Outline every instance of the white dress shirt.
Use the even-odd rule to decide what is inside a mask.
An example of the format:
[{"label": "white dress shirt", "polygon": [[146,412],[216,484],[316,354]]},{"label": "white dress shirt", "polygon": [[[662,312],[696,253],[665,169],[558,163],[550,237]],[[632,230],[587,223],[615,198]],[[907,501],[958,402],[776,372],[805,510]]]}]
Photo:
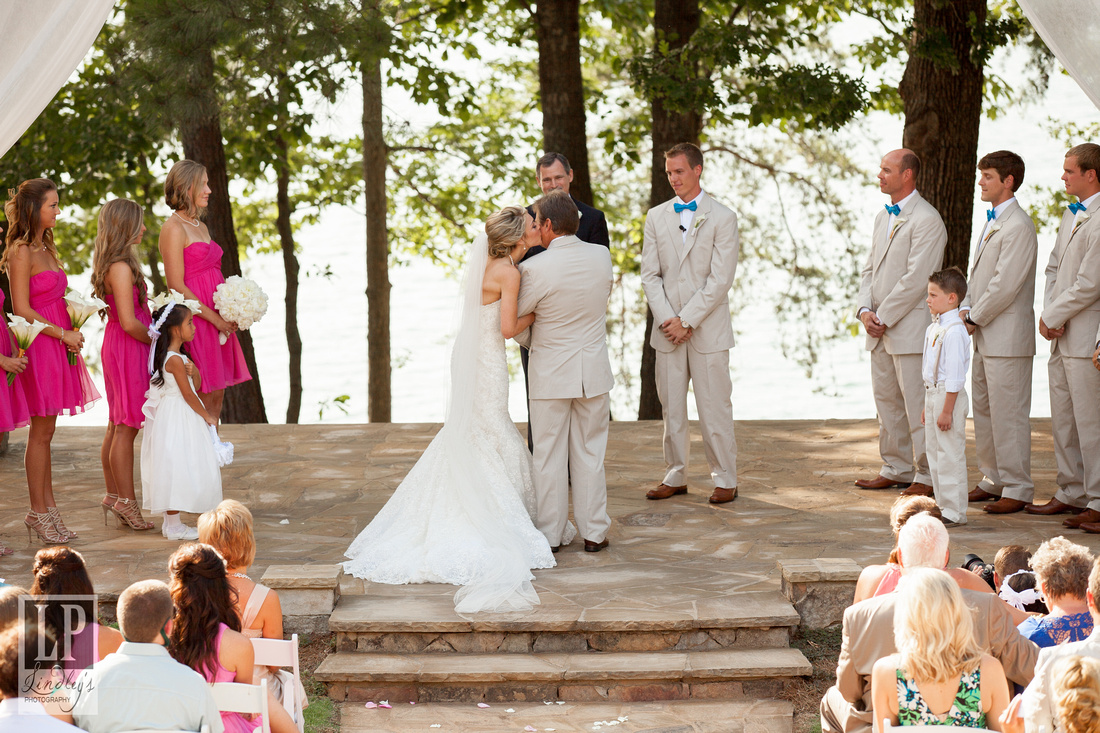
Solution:
[{"label": "white dress shirt", "polygon": [[[915,190],[905,197],[896,204],[900,210],[903,210],[908,203],[918,192]],[[890,239],[890,234],[894,228],[896,217],[893,213],[889,213],[887,232],[887,238]]]},{"label": "white dress shirt", "polygon": [[25,698],[6,698],[0,701],[0,730],[4,733],[78,733],[80,729],[51,717],[46,711],[42,704],[36,700]]},{"label": "white dress shirt", "polygon": [[[1100,192],[1086,199],[1080,200],[1080,203],[1085,206],[1086,210],[1090,208],[1097,200],[1100,196]],[[1077,211],[1074,215],[1074,224],[1073,222],[1074,230],[1081,223],[1080,218],[1085,212]]]},{"label": "white dress shirt", "polygon": [[975,257],[979,254],[987,238],[987,233],[989,229],[997,220],[997,219],[1010,204],[1016,200],[1014,196],[993,208],[994,216],[992,220],[987,219],[980,236],[975,251]]},{"label": "white dress shirt", "polygon": [[211,733],[224,733],[223,723],[206,680],[195,671],[172,658],[165,647],[158,644],[123,642],[118,650],[82,673],[77,683],[91,693],[77,699],[72,712],[75,724],[89,733],[109,733],[140,729],[198,731],[204,724],[209,726]]},{"label": "white dress shirt", "polygon": [[[687,236],[691,230],[691,226],[696,212],[689,209],[685,209],[679,212],[682,238],[682,243],[686,243]],[[680,199],[680,203],[689,204],[695,202],[697,208],[703,195],[702,189],[700,189],[700,193],[691,201],[686,202]]]},{"label": "white dress shirt", "polygon": [[947,393],[955,393],[964,388],[971,357],[971,340],[956,308],[937,316],[933,315],[933,321],[926,331],[922,364],[922,374],[925,385],[931,386],[942,383]]},{"label": "white dress shirt", "polygon": [[1025,731],[1043,731],[1050,733],[1062,730],[1055,717],[1057,704],[1054,696],[1053,679],[1056,663],[1066,657],[1076,655],[1100,658],[1100,627],[1086,639],[1041,649],[1035,668],[1034,678],[1024,691],[1022,713],[1025,720]]}]

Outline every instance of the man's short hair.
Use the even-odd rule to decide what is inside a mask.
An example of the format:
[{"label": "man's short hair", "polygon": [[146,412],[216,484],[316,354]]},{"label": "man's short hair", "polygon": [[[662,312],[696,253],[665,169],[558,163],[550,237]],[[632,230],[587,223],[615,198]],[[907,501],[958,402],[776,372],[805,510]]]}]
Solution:
[{"label": "man's short hair", "polygon": [[1100,145],[1092,143],[1083,143],[1072,148],[1067,152],[1066,157],[1073,157],[1082,173],[1088,170],[1093,170],[1096,174],[1098,179],[1100,179]]},{"label": "man's short hair", "polygon": [[921,169],[921,159],[916,154],[909,150],[904,150],[899,163],[900,166],[899,173],[903,173],[907,170],[912,170],[914,180],[919,176]]},{"label": "man's short hair", "polygon": [[684,142],[676,145],[664,152],[664,156],[666,160],[683,154],[687,159],[690,168],[702,167],[704,164],[703,154],[699,147],[691,143]]},{"label": "man's short hair", "polygon": [[1021,570],[1030,570],[1031,553],[1026,547],[1019,545],[1009,545],[1001,548],[997,553],[994,559],[994,569],[998,577],[1002,582],[1011,575]]},{"label": "man's short hair", "polygon": [[571,172],[571,167],[567,158],[563,154],[556,152],[548,152],[539,158],[536,164],[536,176],[541,175],[541,169],[550,167],[556,162],[560,162],[567,174]]},{"label": "man's short hair", "polygon": [[1024,179],[1025,167],[1023,159],[1018,155],[1010,151],[1002,150],[987,154],[980,159],[977,166],[979,171],[992,169],[996,171],[1002,183],[1010,174],[1013,178],[1012,192],[1018,191]]},{"label": "man's short hair", "polygon": [[117,615],[120,629],[124,639],[131,642],[148,643],[155,641],[158,635],[173,614],[173,603],[169,587],[160,580],[144,580],[132,584],[121,593],[117,602]]},{"label": "man's short hair", "polygon": [[943,523],[926,512],[912,517],[900,529],[897,542],[900,556],[900,562],[903,568],[925,567],[944,570],[949,544],[949,535]]},{"label": "man's short hair", "polygon": [[937,285],[945,294],[954,294],[958,297],[958,302],[961,303],[965,297],[967,292],[967,283],[964,275],[958,267],[953,266],[948,268],[935,272],[929,277],[929,282]]},{"label": "man's short hair", "polygon": [[49,634],[35,624],[17,622],[10,625],[0,633],[0,696],[7,698],[17,698],[23,695],[20,680],[20,646],[33,655],[34,651],[39,648],[39,634]]},{"label": "man's short hair", "polygon": [[577,207],[570,195],[560,190],[556,190],[542,196],[534,203],[534,207],[541,221],[550,221],[552,230],[555,234],[564,235],[572,235],[576,233],[579,227],[580,215]]}]

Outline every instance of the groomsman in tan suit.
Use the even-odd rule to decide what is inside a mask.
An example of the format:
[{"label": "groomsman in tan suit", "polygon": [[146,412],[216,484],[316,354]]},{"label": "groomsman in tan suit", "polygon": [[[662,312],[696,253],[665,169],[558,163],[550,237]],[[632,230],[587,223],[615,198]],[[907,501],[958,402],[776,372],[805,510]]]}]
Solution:
[{"label": "groomsman in tan suit", "polygon": [[522,276],[518,302],[519,316],[535,313],[535,323],[515,339],[530,350],[530,416],[534,431],[533,469],[537,507],[536,525],[556,553],[565,537],[571,486],[574,515],[586,552],[597,552],[608,546],[607,533],[609,529],[604,461],[609,427],[609,392],[615,384],[606,345],[606,311],[614,276],[608,247],[583,242],[575,236],[579,223],[578,209],[566,192],[553,191],[535,202],[536,220],[546,252],[519,265]]},{"label": "groomsman in tan suit", "polygon": [[684,142],[665,152],[666,172],[676,197],[648,211],[645,224],[641,266],[642,283],[655,324],[650,343],[656,351],[656,387],[663,409],[664,430],[663,451],[668,469],[660,486],[647,492],[647,499],[663,499],[687,492],[687,470],[689,447],[687,396],[689,381],[693,386],[705,451],[715,489],[708,501],[717,504],[733,501],[737,494],[736,449],[732,411],[732,384],[729,367],[729,351],[734,344],[729,297],[740,251],[736,215],[700,189],[704,157],[697,146]]},{"label": "groomsman in tan suit", "polygon": [[854,482],[862,489],[906,488],[905,494],[933,496],[925,448],[924,427],[921,422],[925,392],[922,374],[922,355],[926,330],[932,319],[926,304],[928,276],[941,268],[947,232],[938,212],[916,192],[915,181],[920,169],[920,159],[910,150],[898,149],[881,158],[879,177],[880,190],[892,200],[876,217],[871,250],[862,274],[858,314],[866,329],[866,349],[871,352],[872,384],[879,421],[879,448],[883,464],[877,476]]},{"label": "groomsman in tan suit", "polygon": [[996,500],[982,508],[986,513],[999,514],[1019,512],[1035,498],[1030,468],[1031,439],[1030,414],[1033,357],[1035,353],[1034,296],[1037,244],[1035,225],[1013,195],[1024,179],[1024,161],[1011,151],[997,151],[982,158],[978,163],[981,198],[992,206],[976,243],[967,299],[959,309],[975,344],[972,371],[973,416],[979,466],[984,478],[968,495],[971,502]]},{"label": "groomsman in tan suit", "polygon": [[1048,362],[1052,423],[1059,489],[1050,501],[1042,505],[1027,505],[1028,513],[1048,515],[1067,513],[1077,514],[1062,523],[1069,527],[1100,524],[1100,374],[1091,364],[1100,323],[1100,145],[1086,143],[1070,149],[1065,158],[1062,177],[1067,194],[1079,198],[1064,213],[1054,248],[1045,271],[1046,281],[1044,308],[1039,321],[1039,334],[1051,342],[1051,355]]}]

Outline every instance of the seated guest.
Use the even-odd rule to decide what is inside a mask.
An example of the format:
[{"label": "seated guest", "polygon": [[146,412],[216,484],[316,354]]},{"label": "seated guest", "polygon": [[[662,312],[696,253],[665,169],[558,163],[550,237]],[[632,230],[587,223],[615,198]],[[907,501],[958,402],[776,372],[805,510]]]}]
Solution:
[{"label": "seated guest", "polygon": [[999,589],[1007,578],[1017,572],[1031,569],[1031,554],[1026,547],[1019,545],[1008,545],[999,549],[994,559],[994,585]]},{"label": "seated guest", "polygon": [[1031,570],[1020,570],[1007,577],[1001,585],[998,594],[1003,601],[1014,609],[1022,611],[1030,616],[1034,615],[1045,616],[1051,611],[1043,601],[1037,578]]},{"label": "seated guest", "polygon": [[[1052,690],[1055,696],[1054,711],[1058,721],[1058,730],[1064,733],[1094,733],[1100,729],[1100,660],[1091,657],[1071,656],[1058,661],[1053,672]],[[1020,714],[1022,710],[1022,697],[1017,696],[1003,715],[1002,721],[1004,733],[1025,733],[1024,719]]]},{"label": "seated guest", "polygon": [[[942,516],[933,498],[922,496],[909,496],[901,495],[893,504],[890,514],[890,522],[896,543],[885,565],[869,565],[862,570],[858,579],[853,604],[869,598],[891,592],[895,589],[901,576],[901,572],[897,560],[897,539],[900,529],[912,517],[924,512],[942,521]],[[954,578],[960,587],[980,592],[991,592],[990,588],[973,574],[961,568],[950,568],[947,572]]]},{"label": "seated guest", "polygon": [[872,696],[875,723],[887,719],[895,726],[944,725],[1000,730],[999,717],[1010,701],[1008,687],[1001,664],[981,649],[976,641],[974,621],[958,587],[946,573],[928,568],[915,568],[905,575],[899,586],[894,622],[895,645],[899,652],[885,657],[874,664],[872,674]]},{"label": "seated guest", "polygon": [[[848,608],[844,613],[842,644],[837,667],[837,683],[827,691],[820,705],[822,733],[870,733],[872,718],[871,677],[873,666],[880,659],[898,651],[894,642],[894,620],[899,594],[894,592],[867,599]],[[1011,681],[1026,685],[1033,676],[1038,647],[1019,634],[1006,605],[993,594],[961,589],[962,597],[973,613],[977,644],[1000,662],[1006,677]],[[910,519],[900,530],[898,539],[899,563],[903,577],[914,568],[945,569],[949,558],[949,537],[943,523],[926,512]]]},{"label": "seated guest", "polygon": [[[248,638],[283,639],[283,620],[280,602],[276,593],[249,578],[247,572],[255,557],[256,547],[253,529],[253,518],[247,507],[235,500],[224,500],[214,509],[201,515],[198,521],[199,541],[216,549],[224,559],[227,566],[228,582],[233,590],[234,608],[241,621],[241,633]],[[302,710],[307,704],[305,689],[289,673],[256,664],[254,671],[254,683],[267,678],[269,689],[297,721],[304,721]],[[288,700],[283,685],[293,681],[295,689],[291,689]]]},{"label": "seated guest", "polygon": [[17,622],[10,624],[0,632],[0,731],[7,733],[76,733],[79,729],[51,717],[33,692],[25,689],[20,678],[20,648],[37,649],[39,641],[37,628],[30,624],[23,626]]},{"label": "seated guest", "polygon": [[1050,613],[1042,618],[1030,617],[1019,625],[1019,632],[1042,648],[1086,639],[1093,631],[1093,621],[1087,601],[1089,575],[1095,559],[1088,549],[1058,536],[1044,542],[1033,556],[1031,562]]},{"label": "seated guest", "polygon": [[171,657],[165,647],[173,610],[171,593],[162,581],[146,580],[131,584],[119,597],[117,605],[118,622],[125,640],[114,654],[81,674],[77,688],[94,691],[76,699],[72,715],[77,726],[90,733],[111,733],[136,730],[197,731],[204,725],[209,725],[211,733],[222,733],[223,725],[209,687],[203,677]]},{"label": "seated guest", "polygon": [[[33,596],[77,595],[94,596],[94,590],[83,559],[79,552],[63,545],[41,549],[36,553],[32,568],[34,579],[30,592]],[[100,625],[94,615],[92,602],[79,601],[75,603],[84,610],[84,624],[73,631],[71,645],[73,661],[64,662],[70,681],[80,672],[118,649],[123,640],[122,635],[111,627]],[[48,603],[44,613],[46,628],[60,644],[66,632],[66,611],[60,602]],[[65,605],[73,605],[74,601],[65,601]]]},{"label": "seated guest", "polygon": [[0,589],[0,631],[2,631],[19,620],[19,611],[18,598],[22,595],[29,595],[29,591],[17,586],[6,586]]},{"label": "seated guest", "polygon": [[[211,546],[199,543],[181,546],[169,559],[170,590],[176,611],[169,637],[169,650],[174,658],[198,672],[209,683],[226,682],[253,684],[254,653],[251,642],[241,632],[241,621],[234,608],[224,560]],[[222,711],[221,717],[226,733],[250,733],[263,722],[257,717]],[[273,733],[297,733],[298,729],[292,718],[272,697],[269,703],[270,727]]]},{"label": "seated guest", "polygon": [[1062,659],[1073,656],[1083,656],[1100,659],[1100,636],[1095,628],[1100,616],[1097,600],[1100,596],[1100,559],[1093,563],[1089,579],[1086,597],[1089,609],[1093,617],[1094,631],[1089,637],[1083,640],[1045,648],[1040,651],[1033,680],[1023,694],[1023,714],[1027,731],[1039,731],[1041,726],[1047,731],[1055,731],[1057,695],[1054,688],[1055,668]]}]

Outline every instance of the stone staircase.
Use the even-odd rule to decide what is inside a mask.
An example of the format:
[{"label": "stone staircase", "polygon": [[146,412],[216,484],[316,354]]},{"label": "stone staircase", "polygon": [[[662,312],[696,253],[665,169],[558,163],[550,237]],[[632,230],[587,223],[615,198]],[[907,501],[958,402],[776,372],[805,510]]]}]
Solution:
[{"label": "stone staircase", "polygon": [[[452,705],[482,717],[488,727],[476,725],[468,730],[511,730],[488,725],[487,713],[475,703],[491,704],[495,715],[520,705],[563,703],[542,713],[562,722],[555,730],[571,730],[563,724],[569,715],[586,720],[613,706],[663,703],[659,713],[683,721],[712,716],[714,705],[727,706],[721,716],[731,725],[720,730],[740,730],[730,722],[737,717],[751,730],[790,731],[793,707],[776,698],[794,678],[811,674],[810,662],[788,642],[800,616],[779,592],[752,590],[675,605],[677,609],[612,607],[584,608],[570,604],[546,603],[527,614],[487,614],[466,618],[455,615],[450,595],[342,595],[329,620],[329,629],[337,634],[336,651],[319,666],[314,677],[326,684],[331,698],[346,705],[348,730],[401,730],[387,726],[401,718],[419,724],[434,716],[455,723],[444,710]],[[360,710],[365,702],[392,703],[393,710]]]}]

